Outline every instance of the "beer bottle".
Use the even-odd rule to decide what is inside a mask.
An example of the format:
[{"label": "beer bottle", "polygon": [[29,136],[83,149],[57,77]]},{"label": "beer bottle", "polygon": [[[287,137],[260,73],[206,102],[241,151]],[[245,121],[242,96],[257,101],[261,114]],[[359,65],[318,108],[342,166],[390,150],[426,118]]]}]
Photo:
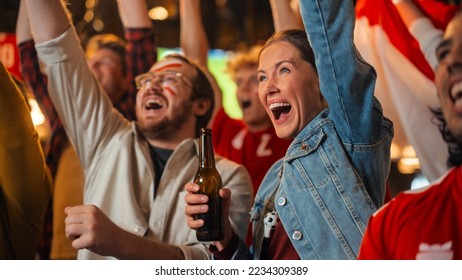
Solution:
[{"label": "beer bottle", "polygon": [[195,219],[203,219],[204,225],[196,230],[196,234],[198,241],[216,241],[224,239],[224,229],[222,213],[222,204],[219,192],[222,186],[222,179],[215,166],[215,161],[212,140],[212,133],[210,129],[202,127],[199,142],[199,166],[194,178],[194,182],[200,186],[198,193],[203,194],[208,196],[208,212],[195,215]]}]

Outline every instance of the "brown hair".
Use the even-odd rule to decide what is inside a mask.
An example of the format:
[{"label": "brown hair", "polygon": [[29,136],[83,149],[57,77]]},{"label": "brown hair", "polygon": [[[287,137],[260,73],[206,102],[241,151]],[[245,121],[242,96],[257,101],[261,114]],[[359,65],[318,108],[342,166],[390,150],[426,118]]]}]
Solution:
[{"label": "brown hair", "polygon": [[210,107],[204,115],[198,116],[196,118],[196,130],[195,128],[196,137],[199,137],[200,129],[207,127],[212,115],[215,106],[214,91],[204,69],[197,63],[178,53],[170,54],[164,58],[178,59],[192,66],[196,71],[196,78],[192,81],[193,85],[193,93],[191,97],[191,100],[203,99],[210,100]]},{"label": "brown hair", "polygon": [[316,72],[318,71],[316,67],[314,54],[308,39],[305,31],[300,29],[290,29],[274,33],[267,41],[261,50],[260,53],[268,47],[274,43],[279,42],[285,42],[289,43],[299,50],[302,58],[304,60],[311,64]]},{"label": "brown hair", "polygon": [[86,46],[86,53],[88,57],[92,56],[95,51],[102,49],[107,49],[112,51],[117,54],[120,58],[122,69],[123,76],[127,74],[126,51],[126,43],[124,40],[113,34],[99,34],[91,37]]},{"label": "brown hair", "polygon": [[227,62],[226,72],[230,74],[232,79],[235,79],[236,72],[240,69],[246,67],[258,67],[259,55],[263,45],[257,45],[245,51],[238,51],[234,56],[230,58]]}]

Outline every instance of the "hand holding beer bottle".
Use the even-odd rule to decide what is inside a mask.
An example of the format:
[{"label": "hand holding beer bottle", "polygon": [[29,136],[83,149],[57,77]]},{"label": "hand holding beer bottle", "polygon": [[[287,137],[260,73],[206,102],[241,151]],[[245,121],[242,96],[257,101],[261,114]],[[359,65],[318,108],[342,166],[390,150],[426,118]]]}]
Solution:
[{"label": "hand holding beer bottle", "polygon": [[212,133],[210,129],[202,128],[199,141],[199,166],[194,179],[194,183],[200,186],[198,193],[196,194],[203,194],[208,196],[208,202],[207,200],[208,210],[206,213],[195,214],[195,220],[200,219],[204,221],[203,225],[197,229],[196,234],[198,241],[215,241],[222,240],[224,236],[223,211],[221,198],[219,192],[222,187],[222,179],[215,166],[215,161],[212,140]]}]

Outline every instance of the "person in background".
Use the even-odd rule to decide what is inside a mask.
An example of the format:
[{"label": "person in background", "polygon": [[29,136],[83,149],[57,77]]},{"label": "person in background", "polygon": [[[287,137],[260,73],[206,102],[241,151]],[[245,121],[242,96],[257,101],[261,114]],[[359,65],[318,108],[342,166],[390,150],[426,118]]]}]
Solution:
[{"label": "person in background", "polygon": [[[280,160],[269,170],[256,195],[251,215],[253,222],[253,254],[231,229],[225,218],[225,240],[215,242],[210,248],[215,257],[222,259],[356,259],[369,217],[384,203],[385,185],[390,166],[390,148],[393,135],[393,124],[383,115],[379,101],[373,96],[376,77],[374,69],[362,60],[353,43],[353,31],[355,23],[354,1],[336,0],[324,1],[300,0],[300,9],[306,32],[302,30],[287,30],[275,34],[267,41],[260,54],[258,74],[260,99],[272,121],[278,136],[285,139],[293,139],[284,158]],[[190,193],[184,198],[188,205],[185,210],[189,227],[196,228],[203,226],[204,220],[194,220],[194,215],[208,211],[203,202],[207,200],[206,196],[194,194],[199,188],[195,183],[187,183],[184,188]],[[232,200],[230,190],[222,190],[221,194],[227,206]]]},{"label": "person in background", "polygon": [[449,154],[448,163],[451,168],[443,177],[435,181],[425,188],[401,193],[372,216],[369,222],[361,247],[359,259],[414,259],[441,260],[462,259],[462,215],[461,211],[462,183],[462,108],[460,100],[462,91],[462,10],[458,11],[447,27],[444,33],[443,39],[436,48],[436,58],[438,63],[435,69],[435,81],[441,108],[433,110],[439,122],[440,129],[444,140],[448,144]]},{"label": "person in background", "polygon": [[[64,208],[68,206],[83,204],[83,189],[85,182],[84,174],[74,148],[68,138],[57,112],[53,106],[48,94],[47,83],[47,77],[41,73],[33,40],[30,30],[29,21],[24,1],[21,1],[16,32],[21,61],[22,74],[30,85],[37,100],[52,130],[52,134],[46,153],[47,162],[54,180],[54,189],[52,202],[49,208],[43,234],[38,252],[41,259],[73,259],[77,258],[77,252],[65,235]],[[117,0],[119,11],[125,31],[126,42],[112,34],[102,34],[93,36],[89,41],[86,49],[87,61],[95,76],[100,82],[115,108],[130,120],[135,120],[135,110],[136,88],[133,81],[135,76],[147,71],[157,59],[157,47],[151,21],[148,16],[147,6],[144,0]]]},{"label": "person in background", "polygon": [[[417,3],[426,1],[425,5],[428,6],[427,11],[434,12],[435,21],[444,26],[454,14],[457,8],[453,5],[437,1],[403,0],[391,0],[409,32],[417,41],[421,51],[432,70],[435,70],[438,64],[438,60],[435,52],[437,47],[443,39],[443,30],[437,28],[418,6]],[[424,173],[430,182],[434,181],[445,175],[450,166],[445,163],[445,159],[450,155],[444,149],[444,144],[435,129],[435,133],[431,135],[426,135],[425,140],[419,136],[421,133],[422,125],[415,124],[407,130],[407,133],[417,135],[413,138],[423,142],[418,145],[427,150],[435,152],[436,149],[441,155],[441,157],[420,157],[419,160],[424,167],[429,166],[433,166],[432,170],[436,170],[439,172]],[[429,104],[425,103],[426,107],[422,109],[428,111],[432,108],[439,105],[439,103],[434,102]],[[432,87],[432,93],[435,97],[437,92],[436,87]],[[419,120],[426,120],[420,117]],[[430,152],[423,153],[430,155]],[[401,76],[406,76],[404,72]],[[436,148],[434,144],[439,144]],[[413,114],[417,116],[422,114]],[[423,97],[422,100],[427,100]]]},{"label": "person in background", "polygon": [[29,106],[24,98],[25,94],[21,93],[2,62],[0,60],[0,259],[34,259],[44,220],[46,207],[51,196],[51,180],[45,162],[39,138],[31,119]]},{"label": "person in background", "polygon": [[[84,205],[65,208],[66,234],[77,250],[79,259],[206,259],[211,257],[206,245],[198,242],[194,231],[187,227],[184,212],[184,185],[192,180],[198,166],[198,150],[197,139],[200,128],[205,127],[209,121],[214,107],[213,91],[209,81],[199,66],[180,55],[170,55],[154,64],[148,72],[137,76],[136,122],[130,122],[113,109],[109,99],[87,65],[74,28],[70,21],[61,0],[27,0],[30,19],[38,56],[43,63],[48,76],[49,94],[80,159],[86,178]],[[234,191],[234,201],[229,211],[234,229],[243,237],[247,231],[248,223],[247,218],[253,196],[250,177],[244,167],[221,157],[216,157],[216,166],[222,177],[224,186]]]},{"label": "person in background", "polygon": [[[394,156],[391,175],[389,179],[390,193],[391,197],[404,190],[421,187],[439,178],[447,172],[448,168],[446,162],[448,154],[437,127],[433,122],[433,115],[430,108],[438,107],[439,103],[434,82],[434,57],[434,46],[433,37],[441,35],[441,30],[435,29],[432,22],[439,28],[443,29],[454,13],[454,6],[437,0],[378,0],[374,1],[358,0],[356,7],[357,20],[355,30],[355,43],[363,58],[374,66],[377,72],[378,79],[376,84],[375,95],[381,101],[384,112],[394,123],[395,134],[394,141],[396,149],[391,149]],[[415,154],[410,156],[419,159],[414,169],[407,170],[413,174],[405,174],[406,159],[409,155],[408,145],[412,145]],[[423,16],[418,9],[413,12],[409,11],[410,6],[421,8],[426,14],[425,18],[416,19],[416,11]],[[403,14],[409,14],[410,18]]]}]

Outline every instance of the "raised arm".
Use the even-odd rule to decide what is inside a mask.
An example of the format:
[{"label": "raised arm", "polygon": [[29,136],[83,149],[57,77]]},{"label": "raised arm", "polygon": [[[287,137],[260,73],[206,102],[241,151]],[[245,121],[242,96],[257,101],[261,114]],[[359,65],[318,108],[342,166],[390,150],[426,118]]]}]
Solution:
[{"label": "raised arm", "polygon": [[[22,259],[33,259],[35,254],[43,223],[45,212],[51,193],[51,185],[42,152],[38,135],[34,128],[26,101],[15,85],[4,66],[0,60],[0,155],[0,210],[0,231],[5,232],[9,231],[11,235],[0,235],[8,241],[0,240],[0,246],[4,246],[7,241],[6,247],[14,251],[13,256],[6,256]],[[0,248],[0,259],[5,249]]]},{"label": "raised arm", "polygon": [[[148,71],[157,60],[157,44],[151,20],[148,15],[148,8],[145,0],[117,0],[119,14],[125,31],[125,38],[127,42],[126,47],[126,62],[127,68],[126,77],[128,84],[128,99],[125,101],[127,109],[135,110],[136,96],[137,91],[134,79],[137,76]],[[125,109],[121,105],[121,109]]]},{"label": "raised arm", "polygon": [[82,47],[75,30],[72,26],[63,4],[60,0],[27,1],[32,33],[36,42],[37,53],[44,66],[44,70],[47,76],[54,78],[48,80],[49,95],[68,135],[78,154],[83,169],[85,171],[99,151],[100,146],[111,139],[106,136],[115,134],[115,131],[125,131],[129,124],[114,110],[110,100],[89,68]]},{"label": "raised arm", "polygon": [[19,49],[21,70],[24,80],[29,84],[42,111],[45,113],[47,120],[52,128],[61,127],[58,123],[60,121],[48,95],[47,82],[47,77],[41,72],[35,47],[30,28],[30,24],[25,1],[21,1],[16,27],[17,44]]},{"label": "raised arm", "polygon": [[418,42],[421,50],[430,66],[435,69],[437,62],[436,56],[435,54],[436,48],[442,40],[443,31],[435,27],[431,21],[416,5],[412,0],[392,0],[403,21],[410,32]]},{"label": "raised arm", "polygon": [[[393,134],[393,125],[384,115],[380,104],[374,95],[375,89],[376,73],[372,66],[363,60],[353,43],[353,32],[355,24],[355,13],[353,0],[300,0],[300,8],[306,31],[313,49],[319,80],[320,89],[328,104],[329,110],[329,117],[334,124],[336,133],[343,144],[351,162],[364,184],[376,206],[380,206],[383,202],[384,194],[384,185],[389,173],[390,155],[390,145]],[[370,165],[370,157],[376,158],[373,169]]]},{"label": "raised arm", "polygon": [[291,0],[270,0],[271,9],[273,18],[274,26],[276,32],[289,29],[303,29],[303,23],[301,20],[300,15],[298,9],[298,2],[295,8],[291,6]]},{"label": "raised arm", "polygon": [[20,1],[20,3],[17,22],[16,25],[16,37],[17,43],[18,45],[24,42],[33,40],[30,28],[30,24],[28,16],[27,7],[25,1]]},{"label": "raised arm", "polygon": [[28,4],[29,17],[30,19],[32,32],[36,43],[41,43],[55,38],[64,33],[70,26],[70,21],[65,9],[64,9],[62,1],[58,0],[26,0]]},{"label": "raised arm", "polygon": [[119,14],[124,28],[151,28],[152,26],[151,20],[149,19],[147,7],[145,0],[117,0]]},{"label": "raised arm", "polygon": [[353,31],[355,23],[355,12],[352,0],[300,0],[302,18],[315,55],[315,61],[319,78],[321,92],[329,104],[329,115],[335,124],[337,132],[344,143],[373,143],[379,140],[372,137],[381,137],[382,123],[382,114],[377,108],[374,92],[376,76],[374,69],[368,64],[362,60],[353,43]]},{"label": "raised arm", "polygon": [[209,48],[209,44],[203,24],[201,14],[201,0],[180,0],[180,15],[181,19],[180,24],[180,44],[186,55],[190,58],[199,62],[202,67],[207,67],[207,57]]},{"label": "raised arm", "polygon": [[413,2],[412,0],[391,0],[394,4],[400,14],[401,17],[403,21],[408,28],[412,25],[413,22],[419,19],[426,18],[425,16],[420,10]]},{"label": "raised arm", "polygon": [[198,62],[203,68],[207,70],[206,73],[214,89],[215,97],[215,108],[211,119],[209,125],[213,124],[214,118],[216,114],[222,107],[222,92],[216,80],[208,69],[207,63],[208,55],[209,45],[205,30],[202,22],[201,11],[201,0],[180,0],[180,44],[185,54],[189,58]]}]

